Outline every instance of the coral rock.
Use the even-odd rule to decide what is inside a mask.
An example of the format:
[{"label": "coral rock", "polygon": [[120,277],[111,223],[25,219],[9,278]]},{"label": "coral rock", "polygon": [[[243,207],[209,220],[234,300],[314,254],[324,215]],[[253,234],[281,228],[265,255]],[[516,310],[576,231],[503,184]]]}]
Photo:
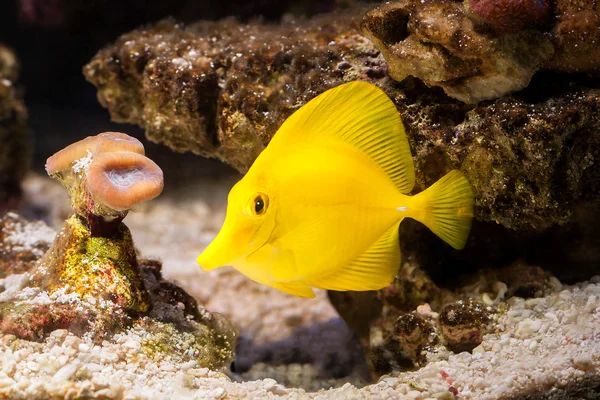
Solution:
[{"label": "coral rock", "polygon": [[[143,338],[136,351],[154,360],[172,359],[179,363],[194,361],[198,367],[221,368],[233,359],[237,332],[228,320],[199,306],[193,298],[182,289],[162,279],[160,262],[136,258],[128,229],[122,223],[116,236],[110,239],[102,237],[91,237],[83,222],[76,215],[70,218],[50,249],[43,257],[39,246],[50,246],[47,229],[42,223],[29,223],[12,213],[4,218],[0,247],[6,251],[0,253],[0,286],[0,334],[31,341],[52,340],[63,329],[79,336],[86,335],[98,344],[113,340],[113,335],[128,333]],[[19,250],[29,250],[27,264],[18,259]],[[10,274],[17,271],[13,263],[20,265],[19,274]],[[30,237],[24,242],[25,233]]]},{"label": "coral rock", "polygon": [[546,273],[538,266],[532,266],[522,262],[516,262],[498,271],[498,279],[506,284],[508,297],[516,296],[525,298],[536,297],[540,297],[544,294],[544,290],[548,286]]},{"label": "coral rock", "polygon": [[124,224],[120,224],[116,234],[110,238],[100,237],[92,237],[79,216],[74,215],[66,221],[64,227],[57,237],[52,247],[39,262],[32,276],[33,285],[52,293],[68,286],[84,300],[108,301],[117,306],[129,311],[145,313],[149,308],[147,293],[142,281],[130,232]]},{"label": "coral rock", "polygon": [[552,57],[554,51],[550,41],[539,31],[526,31],[496,38],[477,31],[474,24],[465,11],[462,3],[439,1],[423,2],[415,0],[391,3],[369,12],[362,23],[363,31],[382,52],[388,64],[388,73],[399,82],[410,76],[418,77],[429,86],[441,86],[448,95],[467,103],[477,103],[483,100],[494,99],[526,87],[534,73]]},{"label": "coral rock", "polygon": [[17,208],[21,192],[20,183],[29,167],[31,152],[31,140],[26,121],[27,115],[25,107],[22,101],[22,93],[18,90],[17,83],[19,65],[13,52],[0,43],[0,170],[0,214],[4,211]]},{"label": "coral rock", "polygon": [[581,72],[592,71],[600,74],[600,3],[592,1],[580,1],[558,0],[555,7],[558,20],[552,31],[552,39],[555,50],[555,54],[548,68],[566,72]]},{"label": "coral rock", "polygon": [[180,151],[190,150],[198,154],[218,156],[242,171],[247,169],[286,117],[317,94],[350,78],[368,74],[384,76],[384,66],[365,64],[354,68],[356,56],[366,58],[377,53],[356,30],[358,19],[355,9],[334,19],[326,15],[301,24],[293,20],[281,25],[239,24],[232,20],[196,23],[186,27],[167,21],[121,36],[115,44],[100,51],[84,69],[85,77],[99,88],[98,99],[109,110],[114,121],[134,123],[145,127],[148,138]]},{"label": "coral rock", "polygon": [[[376,47],[359,32],[358,27],[364,8],[354,8],[346,13],[329,14],[301,22],[292,20],[283,25],[238,24],[233,21],[201,22],[186,27],[167,21],[128,33],[98,53],[84,69],[87,79],[97,86],[99,98],[114,120],[144,125],[147,137],[177,150],[218,157],[242,171],[247,169],[285,119],[295,110],[320,93],[345,81],[360,79],[375,83],[391,97],[403,118],[415,160],[417,189],[424,189],[453,168],[461,169],[473,185],[476,197],[475,215],[478,220],[497,222],[506,227],[540,229],[567,221],[573,210],[595,196],[599,164],[591,161],[600,156],[599,91],[585,81],[563,76],[537,82],[519,97],[506,97],[493,103],[471,106],[449,99],[437,90],[429,90],[414,79],[408,79],[400,84],[386,77],[386,63]],[[370,29],[378,36],[389,33],[381,40],[394,43],[405,40],[407,9],[392,4],[370,14]],[[425,69],[441,79],[458,82],[477,65],[452,57],[450,72],[433,68]],[[436,18],[437,23],[453,24],[458,30],[473,24],[465,15],[450,12],[460,4],[444,2],[453,18]],[[511,48],[521,57],[539,57],[550,45],[540,32],[531,54],[518,46]],[[462,49],[462,40],[453,44],[457,51],[474,53],[484,39],[479,33],[468,42],[476,48]],[[516,38],[495,39],[498,45],[504,40],[510,48],[521,35],[529,47],[532,37],[518,32]],[[431,39],[451,41],[451,37],[436,31],[420,27]],[[414,16],[423,15],[431,2],[426,2]],[[520,79],[511,77],[507,81],[510,86]]]},{"label": "coral rock", "polygon": [[397,356],[409,358],[414,365],[418,366],[427,363],[421,351],[428,347],[434,346],[438,341],[438,337],[436,331],[435,322],[431,318],[427,318],[414,311],[410,313],[401,315],[396,321],[394,325],[394,333],[393,337],[398,345],[398,349],[395,352]]},{"label": "coral rock", "polygon": [[[31,341],[40,341],[56,329],[68,329],[72,332],[78,335],[82,335],[88,331],[91,324],[93,324],[95,319],[95,313],[86,310],[82,312],[77,310],[72,306],[68,304],[40,305],[16,305],[9,302],[0,302],[0,331],[4,334],[13,334],[19,338]],[[104,328],[112,328],[108,326]]]},{"label": "coral rock", "polygon": [[471,0],[463,2],[404,0],[386,4],[366,14],[362,26],[364,32],[382,52],[389,65],[389,76],[399,81],[411,76],[421,79],[429,86],[439,86],[450,96],[468,104],[498,98],[526,87],[535,72],[543,70],[596,73],[600,71],[600,8],[597,2],[589,1],[578,2],[558,1],[552,11],[548,0]]},{"label": "coral rock", "polygon": [[505,33],[519,31],[527,27],[532,27],[539,26],[548,21],[551,14],[551,5],[549,0],[465,0],[466,8],[478,18],[493,27],[494,30]]},{"label": "coral rock", "polygon": [[487,333],[493,331],[492,320],[492,312],[491,308],[486,306],[478,301],[473,299],[461,300],[454,303],[448,304],[443,310],[440,315],[439,321],[442,333],[449,347],[457,352],[465,351],[469,351],[481,343],[483,336]]}]

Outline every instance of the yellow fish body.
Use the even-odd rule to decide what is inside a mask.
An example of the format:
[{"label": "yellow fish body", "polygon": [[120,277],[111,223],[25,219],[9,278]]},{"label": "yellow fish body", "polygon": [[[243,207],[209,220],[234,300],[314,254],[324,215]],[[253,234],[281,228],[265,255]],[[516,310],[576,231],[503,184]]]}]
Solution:
[{"label": "yellow fish body", "polygon": [[399,225],[406,216],[420,221],[453,247],[460,249],[464,247],[470,228],[473,211],[473,192],[466,178],[458,170],[453,170],[425,191],[415,196],[408,196],[414,185],[414,169],[409,146],[400,117],[392,101],[376,86],[358,81],[344,84],[323,93],[306,104],[287,119],[245,175],[230,191],[225,221],[219,234],[197,259],[204,271],[227,265],[231,266],[255,281],[297,296],[315,297],[312,287],[340,291],[351,290],[356,291],[381,289],[392,282],[400,266]]}]

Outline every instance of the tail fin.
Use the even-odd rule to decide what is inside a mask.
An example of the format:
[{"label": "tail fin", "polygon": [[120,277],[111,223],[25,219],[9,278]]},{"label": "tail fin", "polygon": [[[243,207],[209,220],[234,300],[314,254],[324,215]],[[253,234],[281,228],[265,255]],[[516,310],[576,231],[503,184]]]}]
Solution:
[{"label": "tail fin", "polygon": [[456,249],[464,248],[470,231],[473,212],[474,195],[470,184],[461,172],[457,170],[453,170],[427,189],[413,198],[416,212],[409,215],[425,225],[443,240]]}]

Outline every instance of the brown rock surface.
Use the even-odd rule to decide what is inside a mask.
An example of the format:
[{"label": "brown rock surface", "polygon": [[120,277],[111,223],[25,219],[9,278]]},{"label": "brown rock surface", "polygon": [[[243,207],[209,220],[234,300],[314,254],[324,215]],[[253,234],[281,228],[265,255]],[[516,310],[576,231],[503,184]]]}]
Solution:
[{"label": "brown rock surface", "polygon": [[555,50],[555,55],[547,67],[566,72],[575,72],[594,71],[597,75],[600,71],[600,3],[592,0],[581,0],[577,1],[565,0],[559,0],[554,3],[557,22],[552,30],[552,39]]},{"label": "brown rock surface", "polygon": [[540,32],[532,30],[496,37],[477,30],[475,24],[469,17],[462,3],[439,1],[426,2],[412,1],[401,1],[387,4],[367,13],[363,19],[362,30],[382,53],[388,64],[388,72],[393,79],[401,81],[410,76],[418,77],[429,86],[441,86],[449,96],[467,103],[476,103],[483,100],[494,99],[526,87],[534,73],[553,56],[553,48],[549,40]]},{"label": "brown rock surface", "polygon": [[0,170],[0,213],[9,209],[16,209],[21,193],[20,183],[29,167],[31,146],[28,128],[26,124],[27,113],[22,100],[22,94],[17,85],[19,70],[19,65],[15,55],[10,49],[0,43]]},{"label": "brown rock surface", "polygon": [[451,97],[474,104],[484,100],[492,100],[525,88],[537,71],[543,70],[596,73],[600,71],[600,11],[594,2],[557,2],[551,15],[551,5],[549,1],[475,0],[462,2],[403,0],[384,4],[367,13],[363,19],[362,30],[382,52],[389,66],[389,75],[399,82],[412,75],[422,80],[430,87],[439,86]]},{"label": "brown rock surface", "polygon": [[566,221],[575,206],[593,198],[598,191],[596,180],[598,165],[592,161],[600,156],[598,111],[600,94],[591,81],[566,76],[546,78],[555,81],[550,84],[542,78],[522,94],[473,107],[453,100],[410,79],[400,84],[386,78],[386,64],[378,49],[358,32],[362,8],[346,13],[320,16],[306,21],[288,21],[282,25],[238,24],[234,21],[202,22],[185,27],[168,21],[123,35],[113,44],[100,51],[84,69],[87,78],[98,87],[99,99],[109,110],[114,120],[145,126],[147,137],[176,149],[221,158],[240,170],[245,171],[288,115],[317,94],[344,81],[361,79],[377,83],[394,100],[404,120],[415,159],[418,189],[428,186],[452,168],[461,168],[476,190],[476,219],[496,222],[511,228],[541,228]]}]

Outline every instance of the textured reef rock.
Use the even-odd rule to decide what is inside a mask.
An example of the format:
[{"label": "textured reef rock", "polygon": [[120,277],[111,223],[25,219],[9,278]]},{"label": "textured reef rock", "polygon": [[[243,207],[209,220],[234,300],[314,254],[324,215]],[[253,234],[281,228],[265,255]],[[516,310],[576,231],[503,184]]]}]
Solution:
[{"label": "textured reef rock", "polygon": [[464,4],[464,8],[469,15],[474,18],[475,22],[484,24],[491,28],[495,31],[501,33],[514,33],[526,28],[539,27],[548,23],[552,12],[549,0],[525,0],[521,1],[507,0],[465,0]]},{"label": "textured reef rock", "polygon": [[26,124],[27,113],[22,101],[22,95],[15,84],[18,78],[19,66],[14,53],[0,43],[0,169],[0,214],[9,209],[15,209],[18,204],[21,192],[20,183],[29,167],[30,151],[31,146],[28,128]]},{"label": "textured reef rock", "polygon": [[[476,103],[482,100],[499,98],[503,95],[526,87],[534,73],[553,56],[553,48],[550,41],[540,32],[533,30],[522,31],[511,35],[491,36],[486,32],[478,32],[475,25],[464,10],[465,3],[440,1],[425,2],[415,1],[402,1],[388,4],[368,13],[363,22],[363,31],[381,51],[387,62],[389,75],[399,82],[410,76],[421,78],[428,86],[441,86],[448,95],[467,103]],[[472,7],[484,2],[470,1]]]},{"label": "textured reef rock", "polygon": [[555,50],[555,54],[547,67],[555,70],[569,72],[578,72],[591,71],[600,72],[600,2],[588,0],[577,1],[567,0],[556,0],[554,5],[557,21],[552,30],[552,40]]},{"label": "textured reef rock", "polygon": [[170,21],[163,21],[147,29],[138,30],[120,37],[115,44],[100,51],[84,69],[85,77],[97,87],[99,100],[110,112],[113,120],[134,123],[145,127],[148,138],[180,151],[190,150],[196,153],[220,157],[241,170],[247,169],[285,118],[307,101],[321,92],[342,82],[344,75],[356,76],[369,73],[383,76],[385,72],[383,65],[372,69],[367,66],[354,71],[344,55],[367,57],[377,52],[365,39],[356,35],[357,19],[354,11],[338,20],[327,16],[304,22],[289,20],[280,25],[267,25],[258,23],[242,24],[229,20],[196,23],[187,27]]},{"label": "textured reef rock", "polygon": [[108,237],[93,237],[82,220],[74,214],[66,222],[51,248],[40,260],[31,277],[31,284],[52,293],[66,287],[70,288],[82,298],[94,298],[112,302],[118,307],[131,312],[146,313],[149,309],[148,296],[140,275],[131,234],[124,224],[120,224],[116,233]]},{"label": "textured reef rock", "polygon": [[[70,236],[86,234],[82,224],[74,217],[70,219],[51,247],[51,229],[41,222],[31,223],[10,212],[2,220],[3,234],[0,250],[0,277],[0,333],[25,341],[44,341],[63,328],[78,336],[84,335],[96,343],[114,340],[114,336],[126,332],[137,332],[142,339],[136,349],[150,359],[169,357],[178,362],[192,362],[202,367],[219,368],[231,360],[237,333],[224,317],[207,311],[182,289],[162,278],[160,262],[136,258],[128,230],[123,225],[121,239],[112,243],[91,243],[73,242]],[[78,253],[72,255],[73,264],[69,284],[56,284],[64,277],[54,268],[56,260],[50,262],[62,242],[69,241],[74,248],[62,249]],[[117,261],[126,254],[135,268],[125,271],[118,269],[124,265]],[[115,243],[128,246],[125,253],[120,252]],[[42,248],[51,248],[43,257]]]},{"label": "textured reef rock", "polygon": [[542,69],[571,72],[600,72],[600,8],[595,2],[557,2],[555,9],[556,22],[552,24],[550,1],[474,0],[462,2],[404,0],[387,4],[368,13],[365,17],[362,25],[363,31],[382,52],[388,64],[390,76],[399,82],[410,76],[421,78],[428,86],[441,86],[449,96],[467,103],[476,103],[483,100],[495,99],[526,87],[535,73]]},{"label": "textured reef rock", "polygon": [[405,122],[417,170],[417,190],[430,185],[452,168],[460,168],[473,185],[476,193],[476,218],[481,221],[493,221],[510,228],[543,228],[566,221],[576,206],[584,204],[598,193],[598,168],[600,124],[597,117],[600,107],[600,91],[582,77],[558,76],[538,82],[518,96],[506,97],[491,103],[472,106],[453,100],[409,78],[400,84],[387,78],[385,61],[375,46],[359,32],[363,8],[358,7],[349,11],[298,21],[286,21],[280,25],[240,24],[233,21],[202,22],[186,26],[167,21],[123,35],[115,43],[100,51],[84,69],[87,79],[98,87],[98,98],[116,121],[134,123],[144,127],[149,138],[177,150],[218,157],[242,171],[246,170],[281,124],[290,114],[316,95],[345,81],[360,79],[376,83],[394,100]]}]

